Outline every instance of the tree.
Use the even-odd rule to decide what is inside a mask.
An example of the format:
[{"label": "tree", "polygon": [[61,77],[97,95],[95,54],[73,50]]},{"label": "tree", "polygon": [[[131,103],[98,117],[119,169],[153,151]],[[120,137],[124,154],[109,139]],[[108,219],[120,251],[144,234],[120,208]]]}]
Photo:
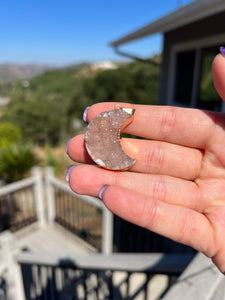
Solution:
[{"label": "tree", "polygon": [[21,137],[22,134],[20,129],[18,127],[11,123],[7,122],[4,122],[0,123],[0,148],[6,146],[8,146],[13,143],[17,143],[20,141]]},{"label": "tree", "polygon": [[7,110],[4,115],[4,119],[15,123],[21,130],[26,141],[31,141],[37,144],[41,145],[46,143],[57,144],[61,136],[62,119],[56,107],[49,102],[45,101],[39,101],[29,100],[22,105],[14,106],[11,110]]}]

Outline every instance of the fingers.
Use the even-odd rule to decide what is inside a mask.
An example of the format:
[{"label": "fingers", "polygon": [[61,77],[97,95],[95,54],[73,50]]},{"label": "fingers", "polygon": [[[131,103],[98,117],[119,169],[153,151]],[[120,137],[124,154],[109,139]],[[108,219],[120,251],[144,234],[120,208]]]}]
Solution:
[{"label": "fingers", "polygon": [[93,163],[87,151],[86,150],[84,142],[84,135],[78,135],[71,139],[67,145],[67,153],[71,159],[75,161],[75,162],[84,163]]},{"label": "fingers", "polygon": [[73,191],[79,194],[92,195],[90,196],[98,197],[101,187],[106,184],[109,185],[115,185],[129,189],[134,192],[138,191],[142,194],[158,201],[160,201],[192,208],[198,211],[204,211],[206,203],[202,200],[200,191],[194,182],[178,179],[168,176],[149,175],[131,172],[114,172],[93,166],[81,165],[74,168],[71,172],[69,182]]},{"label": "fingers", "polygon": [[160,174],[172,176],[179,178],[191,180],[195,179],[199,175],[201,164],[202,156],[202,152],[198,150],[176,145],[163,142],[135,139],[123,139],[123,144],[128,153],[137,161],[131,169],[132,171],[150,174]]},{"label": "fingers", "polygon": [[224,101],[225,101],[225,79],[224,81],[225,75],[225,57],[222,56],[224,55],[218,54],[215,58],[213,62],[213,67],[212,65],[214,84],[216,89],[219,94]]},{"label": "fingers", "polygon": [[[185,146],[204,149],[209,138],[211,136],[214,129],[214,124],[209,114],[204,113],[203,111],[176,107],[141,105],[133,105],[125,103],[120,103],[121,106],[128,107],[136,109],[133,122],[124,129],[124,132],[149,139],[164,141]],[[87,118],[89,122],[96,115],[103,111],[114,109],[115,103],[99,103],[90,107],[87,113]]]},{"label": "fingers", "polygon": [[204,253],[208,256],[212,257],[214,253],[214,246],[212,229],[207,218],[202,214],[185,207],[178,206],[155,200],[145,195],[131,191],[125,188],[116,186],[109,186],[105,191],[103,195],[103,200],[106,206],[114,213],[124,219],[135,224],[143,227],[173,240],[190,246]]},{"label": "fingers", "polygon": [[[122,142],[124,147],[129,155],[137,161],[130,170],[136,172],[152,174],[160,174],[174,176],[180,178],[191,180],[195,179],[199,175],[202,157],[202,152],[198,150],[163,142],[135,139],[123,139]],[[88,155],[84,145],[84,138],[81,134],[71,140],[68,146],[68,152],[70,157],[75,161],[82,163],[91,163],[91,159]]]}]

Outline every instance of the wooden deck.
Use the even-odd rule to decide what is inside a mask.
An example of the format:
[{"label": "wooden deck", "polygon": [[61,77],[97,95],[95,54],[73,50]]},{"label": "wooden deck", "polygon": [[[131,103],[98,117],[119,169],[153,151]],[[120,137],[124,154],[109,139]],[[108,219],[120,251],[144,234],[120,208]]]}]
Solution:
[{"label": "wooden deck", "polygon": [[[79,264],[90,267],[94,264],[100,266],[99,259],[108,267],[110,266],[109,258],[114,255],[107,256],[103,259],[104,255],[97,253],[95,249],[57,224],[41,226],[36,223],[16,233],[4,232],[0,237],[0,243],[1,249],[0,253],[1,269],[10,265],[7,272],[8,281],[10,284],[9,288],[8,299],[17,300],[25,300],[22,281],[20,268],[17,262],[19,256],[25,251],[40,257],[50,263],[54,257],[69,257],[73,256]],[[218,272],[209,260],[202,255],[198,255],[194,261],[187,269],[180,278],[176,284],[163,299],[181,299],[181,294],[184,299],[195,299],[195,295],[199,295],[199,299],[215,299],[213,295],[218,295],[218,299],[224,299],[224,276]],[[163,275],[156,275],[151,279],[149,291],[151,299],[155,300],[159,298],[167,283],[167,276]],[[140,267],[146,268],[145,254],[138,258],[142,260],[140,261],[135,259],[126,255],[130,263],[126,264],[126,268],[134,268],[134,265],[140,269]],[[135,288],[144,283],[144,278],[141,273],[137,273],[133,278],[131,285],[131,293],[135,294]],[[122,271],[115,272],[114,283],[119,286],[120,282],[124,280],[124,275]],[[125,261],[122,254],[115,255],[117,268],[122,268]],[[152,254],[152,265],[156,263],[157,259]],[[183,295],[183,290],[189,290],[188,294]],[[140,294],[135,299],[142,299]],[[194,282],[199,280],[197,286]],[[201,283],[205,286],[201,288]],[[208,282],[207,286],[204,282]],[[148,258],[148,263],[151,263]],[[218,293],[222,293],[220,296]]]},{"label": "wooden deck", "polygon": [[[94,263],[91,258],[91,254],[98,255],[95,249],[57,224],[42,226],[37,224],[33,224],[15,233],[5,232],[5,236],[2,240],[5,240],[6,244],[5,250],[2,254],[0,259],[5,262],[6,267],[10,265],[7,272],[8,282],[10,282],[8,298],[14,300],[25,300],[22,281],[21,271],[17,262],[18,257],[25,251],[48,258],[57,256],[67,257],[65,256],[81,257],[84,255],[88,261],[92,261]],[[157,299],[167,284],[167,276],[163,275],[156,275],[151,281],[151,299]],[[143,281],[144,283],[144,275],[138,274],[134,277],[134,281],[132,285],[132,291]],[[114,279],[116,283],[120,282],[124,276],[123,272],[117,272],[117,273]],[[10,252],[10,256],[6,254]],[[138,297],[134,299],[140,299]],[[2,268],[4,267],[1,263]],[[3,247],[4,242],[2,243]]]},{"label": "wooden deck", "polygon": [[[143,274],[140,270],[142,260],[144,268],[146,265],[146,260],[143,254],[136,255],[132,258],[124,254],[123,257],[112,254],[113,240],[113,217],[99,200],[91,197],[79,196],[86,203],[98,208],[102,214],[102,254],[96,253],[95,249],[70,232],[54,222],[56,215],[54,192],[54,188],[56,187],[68,195],[74,195],[68,186],[56,179],[46,169],[46,198],[44,196],[42,175],[41,171],[36,169],[34,176],[4,187],[0,189],[0,195],[14,194],[24,188],[31,187],[34,194],[34,199],[37,222],[13,233],[9,231],[0,233],[0,277],[6,279],[7,285],[7,300],[25,300],[21,272],[18,262],[20,255],[32,256],[34,267],[37,262],[34,258],[39,257],[40,261],[45,261],[44,265],[48,265],[56,256],[60,258],[73,256],[75,262],[81,264],[81,267],[90,268],[92,264],[96,264],[97,271],[100,267],[99,259],[108,268],[115,266],[115,270],[113,280],[118,285],[125,273],[129,272],[129,268],[138,267],[139,273],[135,271],[134,275],[132,274],[130,283],[131,293],[135,294],[136,286],[144,281]],[[164,298],[159,296],[166,286],[168,272],[160,273],[165,275],[160,275],[158,268],[156,274],[150,281],[150,292],[151,300],[160,299],[197,299],[194,295],[198,295],[198,299],[208,299],[225,300],[225,278],[213,265],[210,260],[199,254],[190,264],[185,272],[181,271],[182,275]],[[152,263],[153,268],[159,267],[157,257],[153,254],[149,254],[148,263]],[[169,269],[171,270],[171,258],[161,260],[160,267],[163,263],[163,270],[170,265]],[[108,265],[110,257],[113,259],[113,265]],[[120,269],[123,264],[124,272]],[[47,204],[43,200],[47,198]],[[140,299],[138,294],[136,300]]]},{"label": "wooden deck", "polygon": [[1,270],[6,270],[7,282],[9,282],[8,295],[8,299],[17,300],[25,300],[20,269],[17,263],[17,257],[23,251],[28,251],[32,253],[41,253],[44,255],[55,254],[64,256],[69,255],[87,254],[96,253],[95,249],[57,224],[42,226],[38,224],[33,224],[15,233],[7,231],[0,234],[0,246],[1,250],[0,252]]},{"label": "wooden deck", "polygon": [[17,241],[18,248],[22,250],[29,251],[36,253],[40,253],[66,255],[72,255],[84,253],[92,253],[97,251],[88,244],[74,235],[68,231],[55,223],[54,224],[41,227],[34,226],[30,228],[23,231],[23,230],[15,234]]}]

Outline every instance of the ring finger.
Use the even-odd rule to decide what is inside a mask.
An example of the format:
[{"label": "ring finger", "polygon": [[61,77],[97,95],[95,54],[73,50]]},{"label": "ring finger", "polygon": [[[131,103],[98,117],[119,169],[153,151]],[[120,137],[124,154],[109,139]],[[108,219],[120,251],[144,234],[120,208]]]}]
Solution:
[{"label": "ring finger", "polygon": [[101,188],[104,184],[118,186],[134,191],[137,191],[153,199],[172,204],[177,204],[200,211],[204,210],[205,206],[205,202],[201,200],[199,187],[194,182],[180,179],[168,176],[149,175],[131,172],[114,172],[93,166],[81,165],[72,169],[69,178],[69,182],[72,190],[77,193],[98,197]]}]

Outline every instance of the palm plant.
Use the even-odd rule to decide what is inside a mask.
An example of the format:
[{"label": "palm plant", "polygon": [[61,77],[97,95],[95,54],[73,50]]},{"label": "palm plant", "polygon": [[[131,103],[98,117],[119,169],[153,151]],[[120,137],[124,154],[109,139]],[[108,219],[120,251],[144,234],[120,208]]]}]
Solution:
[{"label": "palm plant", "polygon": [[10,146],[4,147],[0,149],[0,178],[6,182],[11,182],[19,180],[23,178],[30,169],[38,163],[38,159],[32,151],[32,149],[30,145],[22,144],[11,144]]}]

